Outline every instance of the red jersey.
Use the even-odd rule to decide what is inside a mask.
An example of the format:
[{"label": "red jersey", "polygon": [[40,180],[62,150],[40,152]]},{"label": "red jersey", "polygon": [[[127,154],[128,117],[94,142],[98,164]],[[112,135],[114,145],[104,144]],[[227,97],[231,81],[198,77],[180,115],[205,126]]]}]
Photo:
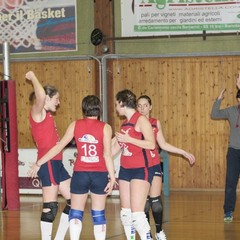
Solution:
[{"label": "red jersey", "polygon": [[[31,130],[32,135],[37,147],[38,151],[38,159],[39,159],[43,156],[54,146],[59,142],[59,137],[54,119],[51,114],[50,112],[47,112],[45,119],[41,122],[35,122],[32,117],[31,112],[29,117]],[[62,151],[53,158],[53,160],[62,160]]]},{"label": "red jersey", "polygon": [[[122,150],[121,158],[121,166],[125,168],[134,168],[149,167],[153,164],[151,163],[152,159],[150,154],[150,150],[144,149],[133,144],[129,143],[125,143],[119,142],[119,144]],[[129,135],[130,136],[136,139],[138,139],[143,140],[143,136],[141,132],[136,131],[135,128],[136,123],[139,117],[143,115],[139,114],[141,113],[135,112],[129,121],[125,120],[121,126],[121,130],[127,131]]]},{"label": "red jersey", "polygon": [[74,137],[76,142],[78,153],[74,167],[74,171],[88,171],[103,172],[107,171],[104,156],[104,146],[103,142],[104,136],[104,129],[105,123],[96,119],[85,118],[85,119],[76,120],[74,132]]},{"label": "red jersey", "polygon": [[[156,141],[156,147],[155,149],[150,151],[151,153],[152,159],[153,157],[152,166],[156,165],[160,163],[160,159],[158,151],[158,145]],[[149,118],[149,120],[152,126],[154,135],[154,137],[157,141],[157,134],[159,130],[158,131],[157,123],[157,119],[153,118]]]}]

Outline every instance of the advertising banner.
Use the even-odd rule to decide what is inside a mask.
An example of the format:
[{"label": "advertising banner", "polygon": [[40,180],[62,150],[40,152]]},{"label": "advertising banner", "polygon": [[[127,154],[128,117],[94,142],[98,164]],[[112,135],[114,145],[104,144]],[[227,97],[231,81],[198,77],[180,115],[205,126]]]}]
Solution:
[{"label": "advertising banner", "polygon": [[240,28],[240,0],[233,1],[231,0],[127,0],[129,1],[121,0],[121,23],[122,37],[141,36],[181,35],[186,34],[199,34],[205,31],[208,33],[214,33],[237,32]]},{"label": "advertising banner", "polygon": [[[28,172],[32,163],[35,163],[37,158],[37,149],[18,149],[18,155],[19,177],[19,181],[20,193],[23,194],[39,194],[42,192],[41,187],[41,183],[39,179],[37,178],[33,178],[28,177]],[[63,152],[63,162],[64,166],[70,175],[71,176],[72,176],[74,164],[76,159],[77,153],[77,149],[75,148],[66,148]],[[115,174],[116,178],[118,178],[118,175],[120,163],[119,155],[114,158]],[[113,192],[112,193],[113,195],[117,195],[119,194],[118,189],[118,185],[116,184]],[[0,164],[0,168],[1,170],[1,166]]]},{"label": "advertising banner", "polygon": [[61,0],[0,0],[0,51],[2,52],[2,43],[8,41],[11,53],[22,53],[66,51],[77,51],[77,35],[76,28],[77,30],[76,7],[76,0],[67,0],[69,1]]}]

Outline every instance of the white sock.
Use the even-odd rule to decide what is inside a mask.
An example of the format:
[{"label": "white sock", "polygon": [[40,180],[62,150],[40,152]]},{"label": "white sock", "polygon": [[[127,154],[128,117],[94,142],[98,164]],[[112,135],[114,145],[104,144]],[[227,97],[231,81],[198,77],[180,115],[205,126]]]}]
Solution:
[{"label": "white sock", "polygon": [[134,227],[132,225],[130,226],[124,226],[125,236],[126,234],[127,240],[135,240],[136,231]]},{"label": "white sock", "polygon": [[52,228],[52,226],[53,224],[49,222],[41,221],[40,223],[42,240],[51,240]]},{"label": "white sock", "polygon": [[69,227],[69,215],[65,213],[62,213],[60,219],[60,220],[57,231],[56,235],[54,239],[55,240],[64,240],[66,233]]},{"label": "white sock", "polygon": [[135,240],[135,231],[136,233],[134,226],[132,224],[131,209],[129,208],[122,208],[121,211],[120,215],[121,215],[122,222],[125,234],[127,240]]},{"label": "white sock", "polygon": [[132,220],[135,228],[139,235],[141,240],[148,240],[152,239],[151,236],[150,230],[150,226],[148,221],[144,212],[133,212],[132,215]]},{"label": "white sock", "polygon": [[106,224],[102,224],[100,225],[94,225],[94,232],[95,240],[105,240],[106,238]]},{"label": "white sock", "polygon": [[73,240],[79,240],[81,231],[82,229],[82,222],[78,219],[71,219],[69,223],[70,235],[70,239]]}]

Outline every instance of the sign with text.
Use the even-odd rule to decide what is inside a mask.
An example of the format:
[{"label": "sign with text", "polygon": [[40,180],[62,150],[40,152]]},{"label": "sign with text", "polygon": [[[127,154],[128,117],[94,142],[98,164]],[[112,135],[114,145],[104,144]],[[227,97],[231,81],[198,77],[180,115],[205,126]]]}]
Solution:
[{"label": "sign with text", "polygon": [[46,52],[61,51],[77,51],[77,35],[76,31],[77,27],[76,14],[76,0],[67,0],[69,1],[61,0],[0,0],[0,43],[2,46],[3,42],[9,42],[10,52],[13,53]]},{"label": "sign with text", "polygon": [[133,0],[129,1],[121,0],[121,15],[122,37],[139,36],[149,36],[193,34],[198,34],[204,32],[213,33],[236,32],[240,30],[240,0],[233,1],[231,0]]},{"label": "sign with text", "polygon": [[[19,181],[20,193],[25,194],[38,194],[42,192],[41,187],[41,183],[39,179],[37,178],[33,178],[28,177],[28,172],[32,163],[35,163],[37,158],[37,149],[18,149],[18,155],[19,177]],[[72,176],[74,164],[77,156],[77,149],[75,148],[66,148],[63,152],[63,163],[70,176]],[[118,178],[118,174],[120,167],[120,155],[118,155],[114,157],[115,176],[117,180]],[[116,184],[112,193],[112,195],[118,195],[119,193],[118,185]],[[0,174],[1,172],[1,153],[0,155]],[[0,181],[1,179],[1,174],[0,176]]]}]

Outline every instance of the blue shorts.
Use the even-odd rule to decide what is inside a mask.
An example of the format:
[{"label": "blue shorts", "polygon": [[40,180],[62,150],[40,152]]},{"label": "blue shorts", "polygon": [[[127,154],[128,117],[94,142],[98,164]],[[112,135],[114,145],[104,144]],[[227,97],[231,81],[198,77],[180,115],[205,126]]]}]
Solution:
[{"label": "blue shorts", "polygon": [[153,176],[162,177],[163,173],[160,163],[158,164],[153,166],[149,168],[151,172],[152,170],[153,172]]},{"label": "blue shorts", "polygon": [[64,167],[62,160],[50,160],[41,166],[38,172],[38,176],[40,180],[43,187],[54,185],[59,185],[61,181],[62,182],[70,178],[70,176],[66,169]]},{"label": "blue shorts", "polygon": [[104,190],[107,185],[109,181],[108,174],[108,172],[82,172],[76,171],[78,172],[73,172],[73,176],[72,176],[70,188],[70,192],[74,194],[85,194],[89,192],[97,194],[107,194]]},{"label": "blue shorts", "polygon": [[153,171],[149,168],[132,168],[128,169],[121,167],[120,166],[119,176],[119,180],[124,180],[129,182],[134,179],[139,179],[147,181],[150,183],[152,182],[153,176]]}]

